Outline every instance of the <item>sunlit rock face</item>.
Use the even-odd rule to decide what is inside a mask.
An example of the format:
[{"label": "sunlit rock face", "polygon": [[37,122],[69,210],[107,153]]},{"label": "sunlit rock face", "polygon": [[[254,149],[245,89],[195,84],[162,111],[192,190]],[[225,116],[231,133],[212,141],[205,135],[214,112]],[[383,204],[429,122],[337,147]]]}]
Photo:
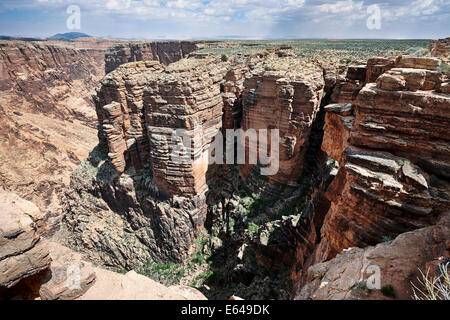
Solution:
[{"label": "sunlit rock face", "polygon": [[0,190],[0,208],[1,212],[0,217],[0,297],[6,289],[12,287],[21,281],[39,273],[49,267],[51,260],[48,250],[41,240],[41,234],[43,230],[43,215],[37,206],[13,193],[11,193]]},{"label": "sunlit rock face", "polygon": [[369,83],[360,91],[354,104],[331,105],[327,107],[325,133],[322,149],[340,163],[340,171],[325,195],[331,204],[321,230],[322,239],[316,251],[316,261],[326,261],[348,247],[363,247],[381,242],[383,238],[394,237],[401,233],[430,225],[450,206],[447,183],[450,157],[448,127],[450,123],[450,96],[439,92],[444,76],[441,72],[437,71],[439,61],[434,58],[421,58],[405,56],[398,59],[397,67],[386,71],[377,78],[376,83]]},{"label": "sunlit rock face", "polygon": [[[191,196],[202,194],[207,190],[206,179],[206,173],[209,165],[208,154],[212,140],[222,127],[223,100],[221,94],[220,85],[227,71],[227,64],[209,60],[183,60],[169,66],[163,73],[156,75],[149,81],[143,98],[144,104],[146,126],[149,139],[154,183],[158,186],[160,192],[168,196],[178,195]],[[181,133],[191,141],[185,151],[189,153],[184,162],[179,146],[183,137],[173,138]],[[178,160],[176,154],[181,155]]]},{"label": "sunlit rock face", "polygon": [[[99,123],[100,145],[73,176],[71,186],[75,192],[68,192],[66,221],[69,226],[76,229],[74,243],[92,248],[91,255],[94,260],[100,260],[107,264],[129,267],[145,263],[149,258],[178,261],[186,255],[206,217],[205,193],[208,189],[205,177],[209,167],[208,150],[215,135],[221,129],[223,102],[220,84],[225,76],[227,63],[205,59],[182,60],[167,67],[153,61],[125,64],[109,74],[103,79],[95,98]],[[83,201],[90,194],[94,194],[96,198],[97,213],[90,213],[92,202]],[[183,144],[182,137],[191,137],[191,143]],[[105,223],[107,215],[115,223]],[[103,231],[99,231],[94,225],[102,225]],[[187,155],[187,158],[178,159],[177,155]],[[112,250],[102,250],[106,246],[112,246]],[[126,232],[127,228],[135,231],[131,234]]]},{"label": "sunlit rock face", "polygon": [[450,37],[444,39],[432,40],[429,45],[429,49],[432,56],[440,57],[443,59],[449,60],[450,52]]},{"label": "sunlit rock face", "polygon": [[[118,173],[123,173],[127,165],[137,169],[143,168],[144,164],[150,164],[153,175],[153,181],[161,194],[167,197],[203,194],[207,189],[205,176],[208,169],[208,150],[215,135],[222,127],[222,116],[223,102],[220,89],[220,85],[226,72],[226,63],[213,64],[211,60],[183,60],[164,69],[159,63],[154,62],[136,63],[119,68],[103,80],[103,86],[99,89],[97,108],[101,124],[100,137],[108,142],[110,160]],[[184,151],[180,144],[183,137],[189,138],[191,142]]]},{"label": "sunlit rock face", "polygon": [[[246,132],[253,129],[259,134],[263,130],[268,130],[267,134],[257,139],[242,138],[241,143],[246,147],[246,163],[240,166],[240,174],[251,190],[255,192],[264,191],[264,186],[258,186],[258,178],[254,182],[253,175],[259,176],[259,180],[267,180],[270,191],[272,186],[279,188],[285,186],[295,186],[302,173],[304,155],[308,147],[308,141],[311,127],[318,113],[323,92],[324,84],[322,70],[313,65],[303,64],[296,59],[288,58],[281,58],[267,61],[254,70],[247,78],[244,84],[242,124],[242,129]],[[267,166],[259,160],[257,165],[248,162],[249,156],[255,156],[261,151],[263,140],[267,141],[267,155],[272,158]],[[277,130],[279,138],[278,146],[273,146],[273,129]],[[262,173],[261,167],[267,167],[267,173]]]},{"label": "sunlit rock face", "polygon": [[129,62],[146,61],[156,61],[164,65],[167,65],[186,57],[190,53],[198,49],[198,48],[195,42],[187,41],[165,41],[163,42],[137,42],[121,43],[111,46],[107,51],[105,57],[105,69],[106,73],[112,72],[121,65]]},{"label": "sunlit rock face", "polygon": [[139,169],[143,167],[143,162],[149,161],[149,143],[144,121],[144,111],[142,98],[145,85],[153,73],[161,72],[163,67],[159,62],[139,62],[126,65],[109,74],[103,79],[95,97],[96,107],[99,124],[99,138],[102,143],[107,143],[108,147],[108,154],[114,167],[118,173],[123,173],[128,161],[134,168]]},{"label": "sunlit rock face", "polygon": [[97,143],[95,126],[97,121],[94,107],[91,96],[97,83],[104,75],[104,49],[74,49],[64,42],[40,42],[0,41],[0,184],[6,189],[34,202],[47,216],[48,223],[46,233],[53,233],[58,227],[61,215],[61,199],[70,178],[71,173]]},{"label": "sunlit rock face", "polygon": [[[411,299],[414,295],[412,283],[418,288],[422,288],[418,281],[423,279],[420,273],[428,269],[429,275],[436,276],[437,266],[441,265],[449,255],[450,212],[446,212],[436,224],[399,235],[392,241],[386,241],[377,245],[364,248],[351,248],[339,254],[333,259],[310,267],[307,272],[307,282],[295,295],[295,299],[322,300],[386,300],[395,298],[405,300]],[[384,296],[379,289],[387,285],[393,286],[395,297]],[[372,287],[365,289],[358,288],[364,280]],[[415,291],[420,297],[419,291]]]}]

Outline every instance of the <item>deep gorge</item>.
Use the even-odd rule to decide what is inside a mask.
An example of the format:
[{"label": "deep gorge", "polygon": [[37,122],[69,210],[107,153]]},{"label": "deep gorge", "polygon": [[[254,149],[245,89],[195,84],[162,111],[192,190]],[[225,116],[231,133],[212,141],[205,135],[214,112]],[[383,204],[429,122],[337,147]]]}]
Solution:
[{"label": "deep gorge", "polygon": [[[179,42],[167,45],[167,53],[158,45],[115,45],[105,53],[107,74],[100,82],[93,97],[97,119],[98,144],[73,172],[61,198],[61,224],[53,239],[87,256],[90,261],[120,273],[135,271],[167,285],[185,285],[197,288],[209,299],[227,299],[232,296],[248,299],[331,299],[374,298],[381,294],[379,290],[358,292],[352,289],[362,280],[368,262],[381,266],[383,285],[392,285],[401,299],[411,297],[410,281],[417,277],[417,268],[434,263],[441,257],[449,257],[449,169],[450,158],[448,126],[450,122],[449,73],[442,69],[447,60],[441,56],[385,55],[357,65],[343,65],[299,58],[288,48],[277,47],[254,53],[223,56],[196,52],[198,44]],[[169,156],[177,144],[170,138],[176,129],[183,129],[202,142],[191,152],[200,157],[207,155],[218,131],[238,129],[280,129],[279,170],[274,176],[260,175],[261,164],[177,164]],[[259,145],[243,139],[247,155],[258,152]],[[406,258],[412,261],[406,268],[403,263]],[[203,124],[199,133],[196,123]]]}]

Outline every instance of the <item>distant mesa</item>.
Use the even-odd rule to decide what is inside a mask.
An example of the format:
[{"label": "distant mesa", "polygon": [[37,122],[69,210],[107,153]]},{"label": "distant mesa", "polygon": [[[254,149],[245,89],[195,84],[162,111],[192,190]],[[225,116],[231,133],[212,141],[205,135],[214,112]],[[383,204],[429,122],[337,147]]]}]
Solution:
[{"label": "distant mesa", "polygon": [[60,39],[68,40],[72,40],[85,37],[93,37],[87,34],[78,32],[71,32],[69,33],[57,34],[49,38],[49,39],[62,40]]}]

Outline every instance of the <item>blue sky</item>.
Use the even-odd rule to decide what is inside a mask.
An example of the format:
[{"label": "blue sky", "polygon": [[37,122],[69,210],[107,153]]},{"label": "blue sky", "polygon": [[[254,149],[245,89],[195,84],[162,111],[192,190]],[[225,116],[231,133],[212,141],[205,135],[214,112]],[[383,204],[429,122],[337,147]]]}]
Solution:
[{"label": "blue sky", "polygon": [[[136,38],[143,39],[178,39],[243,38],[259,39],[268,38],[432,38],[441,38],[450,36],[450,0],[369,0],[365,1],[349,0],[332,1],[326,0],[233,0],[226,1],[208,0],[24,0],[0,0],[0,35],[27,36],[35,36],[44,37],[59,33],[76,31],[102,37]],[[68,30],[66,23],[69,15],[66,11],[69,5],[77,5],[81,11],[81,28],[77,30]],[[367,9],[376,4],[380,14],[380,29],[368,28],[367,19],[373,16],[373,12]]]}]

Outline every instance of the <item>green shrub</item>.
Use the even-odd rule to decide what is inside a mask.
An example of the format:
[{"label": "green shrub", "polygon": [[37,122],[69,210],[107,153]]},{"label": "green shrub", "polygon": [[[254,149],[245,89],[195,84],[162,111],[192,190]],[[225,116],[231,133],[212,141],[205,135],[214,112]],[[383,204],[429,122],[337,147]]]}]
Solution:
[{"label": "green shrub", "polygon": [[228,56],[224,54],[222,54],[221,59],[223,62],[227,62],[228,60]]},{"label": "green shrub", "polygon": [[368,290],[367,283],[364,281],[362,281],[355,284],[350,288],[353,295],[357,296],[364,292]]},{"label": "green shrub", "polygon": [[258,233],[260,227],[256,224],[252,222],[251,221],[248,225],[248,231],[251,236],[253,236],[253,235]]},{"label": "green shrub", "polygon": [[408,159],[400,159],[399,162],[400,165],[402,166],[406,164],[411,164],[411,161]]},{"label": "green shrub", "polygon": [[381,287],[381,293],[385,296],[393,298],[397,297],[393,286],[391,285],[385,285]]},{"label": "green shrub", "polygon": [[450,74],[450,65],[445,63],[441,63],[437,68],[438,71],[444,74]]}]

